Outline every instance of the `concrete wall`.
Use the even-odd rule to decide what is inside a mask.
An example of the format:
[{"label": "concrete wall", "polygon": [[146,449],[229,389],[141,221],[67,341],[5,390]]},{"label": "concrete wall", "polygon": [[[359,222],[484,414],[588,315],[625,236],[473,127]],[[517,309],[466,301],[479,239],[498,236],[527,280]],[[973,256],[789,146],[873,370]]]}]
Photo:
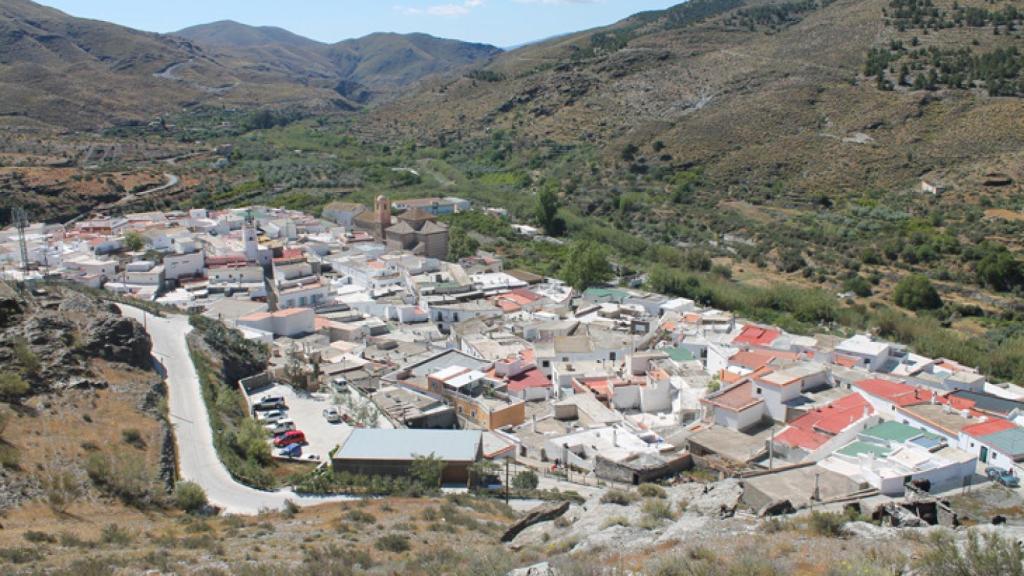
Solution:
[{"label": "concrete wall", "polygon": [[763,403],[743,411],[735,411],[723,409],[719,407],[714,407],[714,420],[715,424],[727,427],[734,430],[741,431],[751,427],[760,422],[765,412]]},{"label": "concrete wall", "polygon": [[193,252],[192,253],[167,255],[164,258],[165,275],[166,279],[173,280],[184,277],[200,276],[204,269],[204,264],[205,260],[203,251]]}]

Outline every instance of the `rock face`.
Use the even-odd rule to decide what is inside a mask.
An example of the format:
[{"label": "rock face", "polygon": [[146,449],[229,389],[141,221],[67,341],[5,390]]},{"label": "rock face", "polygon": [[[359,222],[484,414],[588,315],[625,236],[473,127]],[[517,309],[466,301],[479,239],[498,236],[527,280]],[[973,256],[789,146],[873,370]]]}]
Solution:
[{"label": "rock face", "polygon": [[128,318],[113,316],[106,316],[93,325],[88,342],[83,347],[83,351],[89,355],[111,361],[120,362],[142,369],[150,368],[151,364],[150,355],[152,344],[149,336],[137,322]]},{"label": "rock face", "polygon": [[568,511],[570,505],[568,501],[543,504],[533,509],[524,517],[510,527],[503,535],[501,539],[502,542],[510,542],[520,533],[527,528],[535,524],[553,520],[563,515]]},{"label": "rock face", "polygon": [[73,388],[103,387],[105,383],[97,379],[88,361],[97,358],[146,370],[150,368],[151,341],[141,325],[133,320],[122,317],[116,308],[69,289],[51,288],[43,295],[26,302],[13,293],[7,297],[20,312],[12,316],[8,314],[0,328],[0,366],[22,372],[35,393]]}]

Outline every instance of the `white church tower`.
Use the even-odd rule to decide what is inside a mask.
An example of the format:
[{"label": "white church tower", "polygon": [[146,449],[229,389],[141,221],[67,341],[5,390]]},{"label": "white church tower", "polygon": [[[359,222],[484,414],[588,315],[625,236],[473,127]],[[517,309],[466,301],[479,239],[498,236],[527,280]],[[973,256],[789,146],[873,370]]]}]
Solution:
[{"label": "white church tower", "polygon": [[255,220],[251,212],[248,212],[242,229],[245,255],[248,262],[258,262],[259,258],[259,245],[257,237],[257,232]]}]

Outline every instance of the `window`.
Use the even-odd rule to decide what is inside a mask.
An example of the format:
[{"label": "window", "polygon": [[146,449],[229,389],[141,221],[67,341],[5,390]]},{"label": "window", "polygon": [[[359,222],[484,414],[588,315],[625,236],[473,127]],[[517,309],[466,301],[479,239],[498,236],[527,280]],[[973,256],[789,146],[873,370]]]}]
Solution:
[{"label": "window", "polygon": [[544,368],[548,368],[550,366],[550,362],[548,360],[544,360],[542,363],[542,367]]},{"label": "window", "polygon": [[616,353],[614,352],[610,352],[609,356],[609,360],[614,361],[616,360]]},{"label": "window", "polygon": [[760,395],[762,394],[762,390],[759,386],[757,389],[756,387],[756,394]]}]

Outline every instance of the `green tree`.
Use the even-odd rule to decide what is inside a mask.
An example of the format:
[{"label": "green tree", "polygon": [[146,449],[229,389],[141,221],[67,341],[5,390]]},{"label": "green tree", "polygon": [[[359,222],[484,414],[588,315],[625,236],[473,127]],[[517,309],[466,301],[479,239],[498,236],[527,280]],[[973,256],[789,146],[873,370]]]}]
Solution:
[{"label": "green tree", "polygon": [[442,476],[445,467],[445,463],[441,458],[436,456],[432,452],[429,456],[419,455],[416,456],[410,466],[410,475],[414,481],[425,489],[434,490],[441,486]]},{"label": "green tree", "polygon": [[487,479],[496,477],[499,473],[499,467],[497,463],[491,460],[482,460],[473,464],[469,468],[471,485],[482,485]]},{"label": "green tree", "polygon": [[844,290],[851,292],[860,297],[869,297],[872,293],[872,288],[870,283],[863,277],[859,275],[854,275],[844,281],[843,286]]},{"label": "green tree", "polygon": [[292,386],[296,388],[305,389],[308,384],[308,377],[306,369],[306,364],[298,345],[293,344],[290,350],[287,352],[284,370],[285,380]]},{"label": "green tree", "polygon": [[525,470],[515,475],[512,480],[512,487],[518,490],[535,490],[539,484],[539,479],[536,473],[531,470]]},{"label": "green tree", "polygon": [[138,232],[130,231],[125,233],[123,242],[126,250],[134,252],[142,250],[146,244],[144,239]]},{"label": "green tree", "polygon": [[578,241],[570,244],[562,269],[563,280],[579,291],[609,281],[613,275],[606,251],[602,246],[591,241]]},{"label": "green tree", "polygon": [[894,291],[894,301],[899,306],[911,310],[928,310],[940,308],[942,304],[942,299],[928,278],[918,274],[911,274],[900,281]]},{"label": "green tree", "polygon": [[1008,291],[1024,283],[1024,275],[1020,262],[1008,251],[1004,249],[988,253],[977,265],[976,272],[979,281],[986,286],[998,291]]},{"label": "green tree", "polygon": [[565,220],[558,216],[559,204],[559,199],[554,185],[545,185],[539,192],[537,196],[536,215],[537,220],[548,236],[561,236],[565,231]]},{"label": "green tree", "polygon": [[242,423],[231,439],[231,444],[236,453],[244,459],[265,465],[272,461],[272,454],[267,440],[268,432],[256,420],[246,418]]},{"label": "green tree", "polygon": [[451,232],[449,243],[448,260],[452,262],[456,262],[460,259],[475,255],[479,247],[479,242],[469,234],[467,230],[461,226],[452,226],[450,230]]}]

